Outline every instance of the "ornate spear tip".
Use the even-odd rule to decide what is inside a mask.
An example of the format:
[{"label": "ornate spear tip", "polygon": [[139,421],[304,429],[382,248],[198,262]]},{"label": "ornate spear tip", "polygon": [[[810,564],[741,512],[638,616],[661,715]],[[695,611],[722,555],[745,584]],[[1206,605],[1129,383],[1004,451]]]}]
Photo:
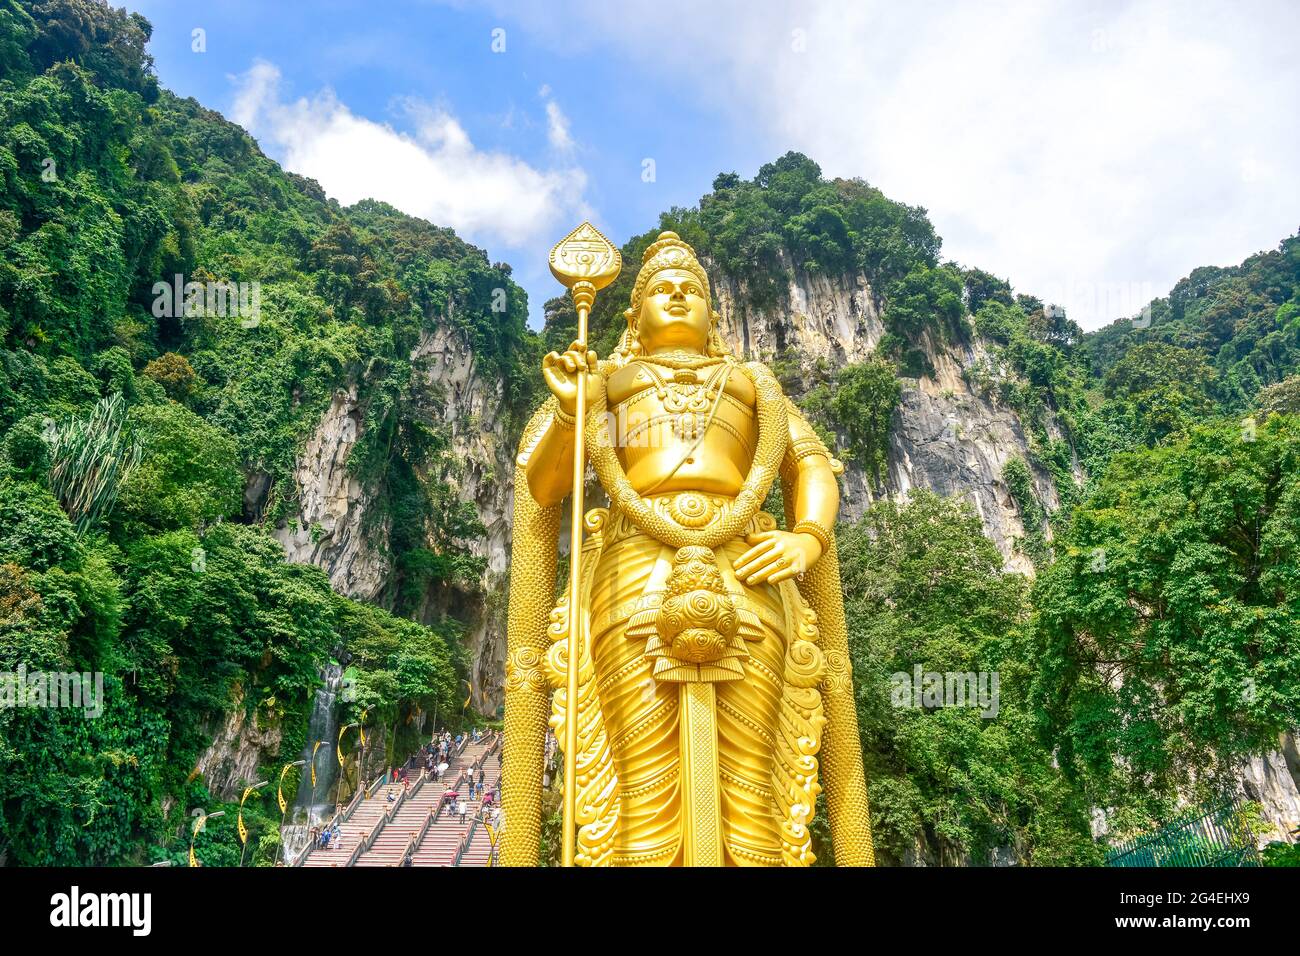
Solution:
[{"label": "ornate spear tip", "polygon": [[588,221],[584,221],[555,245],[551,251],[549,261],[551,272],[562,285],[571,289],[580,282],[589,282],[597,291],[613,282],[621,270],[622,261],[619,249]]}]

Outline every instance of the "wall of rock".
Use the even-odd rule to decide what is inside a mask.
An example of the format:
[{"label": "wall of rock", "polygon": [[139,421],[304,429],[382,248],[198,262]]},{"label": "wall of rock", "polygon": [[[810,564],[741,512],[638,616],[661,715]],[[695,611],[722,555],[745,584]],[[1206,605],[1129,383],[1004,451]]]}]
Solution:
[{"label": "wall of rock", "polygon": [[[891,429],[887,472],[883,488],[875,489],[863,469],[849,461],[842,483],[842,519],[855,519],[877,496],[904,497],[915,487],[969,500],[1012,570],[1033,574],[1032,564],[1014,545],[1025,534],[1019,511],[1000,475],[1010,457],[1028,458],[1028,439],[1016,413],[989,401],[970,387],[961,373],[988,355],[981,342],[956,348],[939,345],[928,337],[921,343],[934,369],[933,375],[902,380],[902,391]],[[754,306],[743,286],[723,276],[712,276],[725,339],[748,358],[767,362],[796,361],[810,373],[819,366],[833,370],[871,358],[884,332],[878,297],[864,276],[812,274],[787,263],[787,301],[774,306]],[[1038,498],[1049,514],[1060,507],[1056,489],[1047,473],[1033,469]]]},{"label": "wall of rock", "polygon": [[[429,588],[416,616],[427,623],[448,612],[468,621],[465,642],[471,657],[476,706],[489,711],[501,703],[504,661],[504,606],[490,599],[503,591],[509,556],[509,520],[512,504],[511,478],[515,437],[507,434],[510,421],[500,379],[484,373],[464,334],[444,324],[424,331],[411,357],[423,384],[420,394],[423,409],[445,425],[451,445],[443,467],[426,478],[451,485],[460,500],[472,503],[487,533],[464,544],[486,564],[480,591],[468,593],[453,589]],[[356,383],[338,391],[299,454],[294,475],[298,491],[298,514],[272,531],[292,562],[314,564],[326,570],[333,588],[340,593],[392,609],[395,580],[393,564],[386,548],[390,527],[370,513],[372,497],[348,469],[349,458],[365,427]]]}]

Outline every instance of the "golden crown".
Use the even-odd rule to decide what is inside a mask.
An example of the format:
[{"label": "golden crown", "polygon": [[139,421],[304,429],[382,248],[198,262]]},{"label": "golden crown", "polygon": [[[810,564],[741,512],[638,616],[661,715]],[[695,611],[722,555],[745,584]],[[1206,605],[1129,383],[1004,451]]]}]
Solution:
[{"label": "golden crown", "polygon": [[699,261],[692,247],[672,231],[663,231],[653,243],[647,247],[643,255],[643,264],[637,275],[632,291],[630,305],[634,313],[639,311],[645,288],[654,274],[665,269],[682,269],[688,271],[701,281],[706,301],[711,302],[711,292],[707,273]]}]

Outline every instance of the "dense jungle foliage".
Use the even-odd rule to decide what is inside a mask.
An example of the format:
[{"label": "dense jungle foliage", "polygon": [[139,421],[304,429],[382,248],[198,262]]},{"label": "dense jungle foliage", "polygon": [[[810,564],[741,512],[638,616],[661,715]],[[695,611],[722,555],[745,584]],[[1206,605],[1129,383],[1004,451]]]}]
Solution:
[{"label": "dense jungle foliage", "polygon": [[[312,182],[280,170],[241,129],[196,103],[161,90],[152,72],[147,20],[90,0],[0,0],[0,626],[0,670],[101,671],[106,711],[97,721],[68,710],[0,709],[0,858],[14,864],[102,864],[185,858],[189,809],[220,805],[193,767],[232,707],[281,742],[260,772],[264,780],[299,755],[322,666],[334,656],[348,659],[360,673],[347,719],[365,710],[390,759],[411,748],[421,713],[459,714],[465,662],[454,617],[419,624],[336,595],[318,568],[287,565],[270,529],[295,514],[294,454],[338,390],[356,383],[365,427],[350,463],[394,531],[375,537],[399,571],[387,604],[399,614],[412,608],[424,587],[476,588],[481,568],[464,545],[482,526],[448,496],[445,409],[410,356],[423,331],[450,323],[501,382],[505,408],[520,415],[529,405],[536,337],[526,330],[526,299],[509,272],[450,232],[370,201],[343,210]],[[275,840],[279,813],[271,787],[244,808],[256,840]],[[239,857],[233,826],[204,831],[209,863]],[[227,301],[211,296],[212,282],[231,283]],[[174,283],[201,283],[197,297]],[[274,845],[251,856],[269,863]]]}]

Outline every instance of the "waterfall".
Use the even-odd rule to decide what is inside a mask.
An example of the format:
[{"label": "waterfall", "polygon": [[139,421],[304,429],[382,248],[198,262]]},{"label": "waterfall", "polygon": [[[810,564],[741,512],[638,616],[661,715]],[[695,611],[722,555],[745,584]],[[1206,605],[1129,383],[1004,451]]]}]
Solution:
[{"label": "waterfall", "polygon": [[[338,722],[335,704],[342,684],[343,665],[332,659],[321,672],[323,685],[316,690],[304,748],[300,756],[305,762],[290,818],[282,832],[282,844],[286,860],[293,859],[310,838],[310,828],[333,816],[334,804],[331,798],[338,769],[335,747]],[[316,780],[314,791],[311,782],[311,769],[314,749]],[[315,748],[317,741],[324,741],[319,748]]]}]

